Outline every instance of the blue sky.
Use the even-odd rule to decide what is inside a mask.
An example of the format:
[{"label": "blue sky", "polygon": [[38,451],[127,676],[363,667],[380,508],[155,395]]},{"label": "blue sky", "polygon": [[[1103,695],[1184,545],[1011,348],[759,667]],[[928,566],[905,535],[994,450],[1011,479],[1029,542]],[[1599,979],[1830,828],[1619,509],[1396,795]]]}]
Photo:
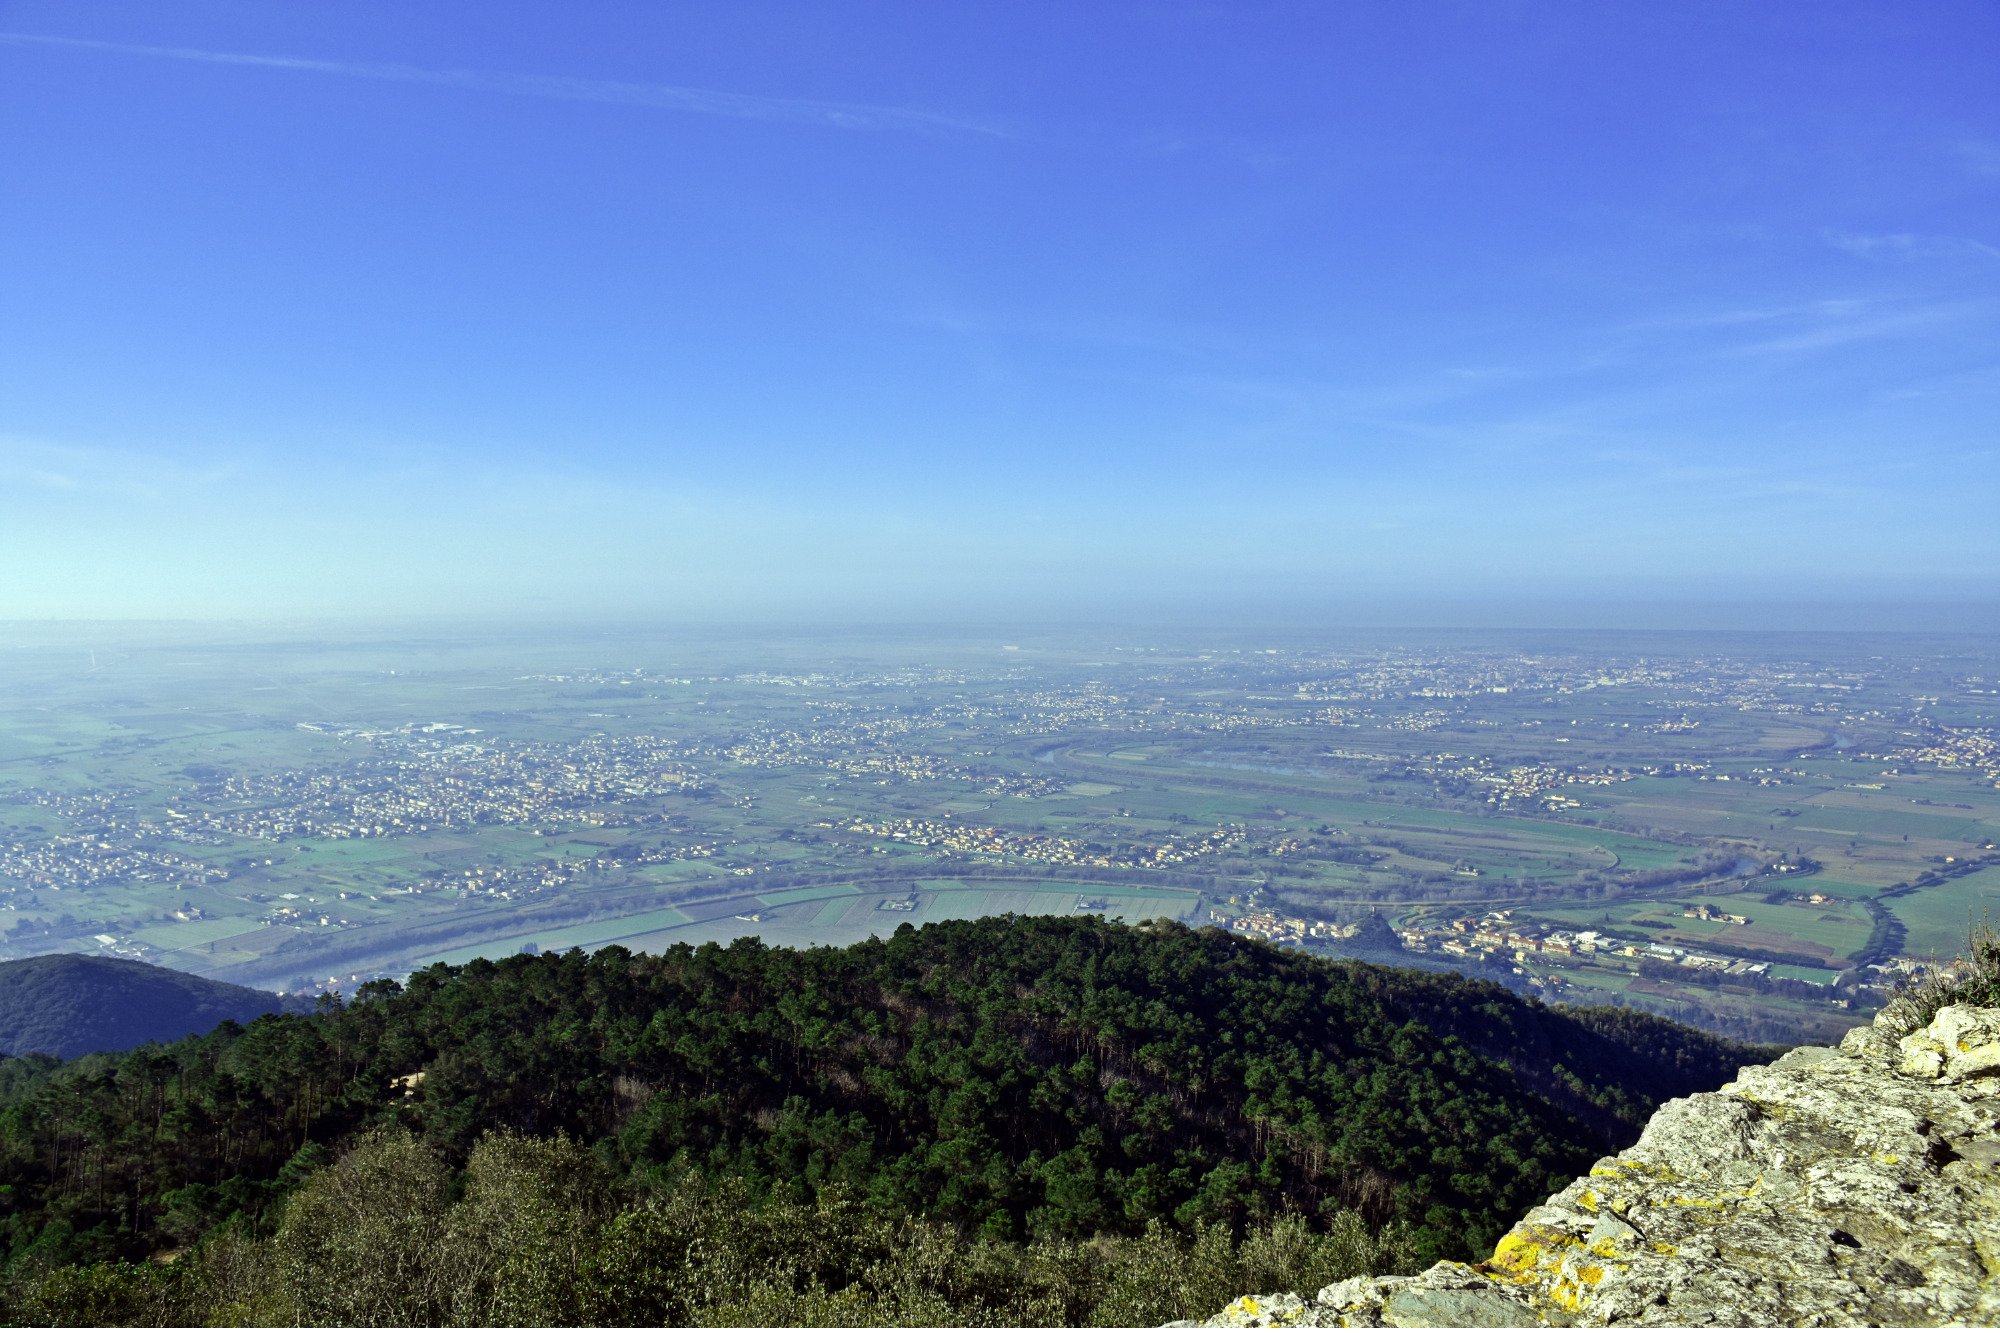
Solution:
[{"label": "blue sky", "polygon": [[1357,614],[1415,623],[1558,614],[1623,623],[1635,605],[1775,607],[1800,623],[1847,623],[1865,603],[1948,624],[2000,584],[2000,8],[1983,3],[1468,4],[441,4],[10,0],[0,24],[0,617],[490,614],[671,617]]}]

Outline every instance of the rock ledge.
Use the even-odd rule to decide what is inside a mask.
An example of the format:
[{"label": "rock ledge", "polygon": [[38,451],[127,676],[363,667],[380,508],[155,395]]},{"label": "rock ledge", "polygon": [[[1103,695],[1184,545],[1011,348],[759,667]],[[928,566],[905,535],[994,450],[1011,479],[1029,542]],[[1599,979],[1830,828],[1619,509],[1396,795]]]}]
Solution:
[{"label": "rock ledge", "polygon": [[1661,1106],[1631,1150],[1607,1159],[1517,1223],[1483,1264],[1441,1263],[1416,1277],[1363,1277],[1328,1286],[1310,1301],[1293,1294],[1241,1298],[1208,1322],[1208,1326],[1491,1327],[1558,1326],[1993,1326],[2000,1323],[2000,1010],[1957,1005],[1917,1031],[1887,1013],[1847,1034],[1837,1048],[1799,1047],[1770,1066],[1745,1068],[1730,1085]]}]

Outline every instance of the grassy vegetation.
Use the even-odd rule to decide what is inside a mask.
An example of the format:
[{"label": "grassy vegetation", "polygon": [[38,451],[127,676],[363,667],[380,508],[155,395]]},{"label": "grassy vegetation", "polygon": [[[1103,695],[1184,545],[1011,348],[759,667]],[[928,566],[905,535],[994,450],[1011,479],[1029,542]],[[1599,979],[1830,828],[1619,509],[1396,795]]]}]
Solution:
[{"label": "grassy vegetation", "polygon": [[1957,968],[1935,970],[1914,986],[1900,991],[1892,1004],[1917,1026],[1928,1024],[1942,1008],[1956,1003],[1988,1007],[2000,1006],[2000,930],[1990,921],[1981,921],[1972,926],[1955,955]]}]

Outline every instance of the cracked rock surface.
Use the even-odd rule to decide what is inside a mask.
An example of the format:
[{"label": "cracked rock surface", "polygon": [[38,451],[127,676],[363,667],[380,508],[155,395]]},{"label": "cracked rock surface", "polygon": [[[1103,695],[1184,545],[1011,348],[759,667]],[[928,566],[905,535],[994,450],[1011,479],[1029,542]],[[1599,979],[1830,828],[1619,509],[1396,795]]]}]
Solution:
[{"label": "cracked rock surface", "polygon": [[1242,1298],[1208,1322],[1212,1326],[1915,1326],[2000,1324],[2000,1009],[1954,1005],[1914,1031],[1886,1014],[1848,1033],[1837,1048],[1799,1047],[1770,1066],[1747,1068],[1722,1089],[1664,1104],[1631,1150],[1606,1158],[1515,1226],[1481,1264],[1442,1263],[1415,1277],[1360,1277],[1325,1288],[1309,1301],[1291,1294]]}]

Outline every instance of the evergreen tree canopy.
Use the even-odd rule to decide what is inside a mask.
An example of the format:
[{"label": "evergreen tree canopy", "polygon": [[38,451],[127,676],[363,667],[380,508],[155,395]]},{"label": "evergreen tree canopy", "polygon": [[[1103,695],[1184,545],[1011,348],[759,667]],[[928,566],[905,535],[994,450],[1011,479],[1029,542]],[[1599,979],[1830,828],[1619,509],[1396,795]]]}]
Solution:
[{"label": "evergreen tree canopy", "polygon": [[[461,1172],[489,1132],[576,1144],[621,1189],[725,1179],[753,1204],[854,1200],[882,1216],[916,1216],[977,1240],[1039,1242],[1269,1223],[1286,1212],[1401,1224],[1421,1258],[1468,1255],[1595,1158],[1630,1141],[1660,1100],[1715,1086],[1764,1053],[1631,1011],[1553,1009],[1485,982],[1310,957],[1212,930],[1077,918],[998,918],[940,923],[845,948],[771,949],[753,940],[638,956],[618,947],[426,968],[403,984],[373,982],[343,1009],[225,1023],[207,1035],[72,1061],[16,1060],[0,1065],[0,1237],[16,1265],[132,1259],[193,1241],[233,1218],[268,1233],[282,1200],[368,1131],[404,1129],[448,1172]],[[411,1192],[454,1188],[425,1176]]]}]

